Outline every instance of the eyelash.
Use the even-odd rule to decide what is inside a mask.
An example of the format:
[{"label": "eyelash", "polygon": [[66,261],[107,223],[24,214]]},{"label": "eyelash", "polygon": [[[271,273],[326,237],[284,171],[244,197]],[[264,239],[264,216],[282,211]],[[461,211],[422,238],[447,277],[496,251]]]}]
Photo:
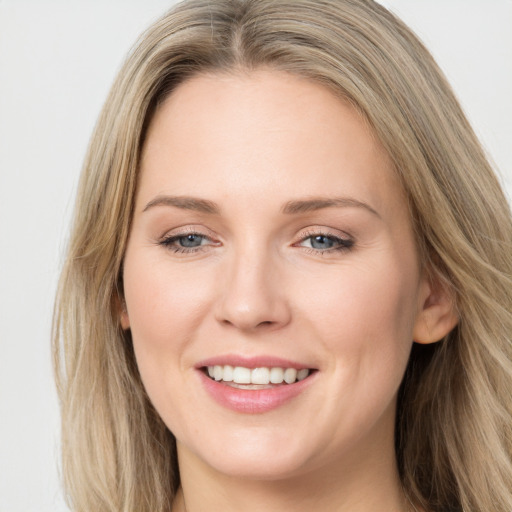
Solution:
[{"label": "eyelash", "polygon": [[[354,245],[354,240],[350,238],[342,238],[327,232],[319,231],[304,232],[299,242],[293,245],[301,247],[309,253],[314,254],[325,254],[348,251],[352,249]],[[159,244],[175,253],[184,254],[197,253],[203,250],[208,244],[189,248],[176,245],[179,240],[191,236],[195,236],[212,242],[212,239],[207,235],[194,231],[187,231],[166,237],[159,242]],[[306,247],[299,245],[307,241],[316,237],[323,237],[333,242],[338,246],[322,250],[311,247]],[[217,245],[214,241],[212,245]]]},{"label": "eyelash", "polygon": [[211,238],[201,233],[193,231],[187,231],[180,233],[163,238],[158,244],[170,250],[175,253],[186,254],[192,253],[196,253],[204,249],[203,245],[188,248],[186,247],[181,247],[175,244],[180,240],[190,236],[202,237],[201,238],[207,240],[213,242]]},{"label": "eyelash", "polygon": [[351,238],[344,238],[325,231],[311,231],[302,234],[301,239],[296,245],[304,243],[307,240],[313,239],[317,237],[322,237],[332,241],[338,246],[322,250],[311,247],[306,247],[302,246],[308,253],[315,254],[319,254],[323,255],[332,253],[349,251],[353,248],[355,241]]}]

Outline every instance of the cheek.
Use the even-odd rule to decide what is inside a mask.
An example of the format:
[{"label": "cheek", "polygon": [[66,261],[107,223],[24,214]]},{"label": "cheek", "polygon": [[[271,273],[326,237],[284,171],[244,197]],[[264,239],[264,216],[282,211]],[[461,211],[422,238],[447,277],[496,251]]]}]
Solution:
[{"label": "cheek", "polygon": [[340,372],[360,373],[369,376],[381,375],[383,379],[388,377],[392,380],[400,379],[405,368],[412,343],[412,335],[417,309],[417,294],[418,272],[414,260],[382,257],[374,262],[368,262],[363,265],[350,265],[337,269],[331,275],[327,286],[313,293],[303,293],[301,298],[303,318],[308,319],[311,328],[316,331],[316,337],[323,345],[325,350],[333,354],[332,364]]},{"label": "cheek", "polygon": [[[190,372],[184,371],[191,362],[186,359],[187,349],[193,343],[205,313],[210,308],[208,304],[211,285],[207,279],[199,279],[184,272],[180,267],[171,269],[165,256],[158,258],[141,257],[141,253],[126,257],[124,275],[124,289],[135,355],[140,376],[150,400],[164,422],[171,431],[179,433],[188,432],[187,428],[201,421],[198,409],[188,407],[192,385]],[[176,410],[187,411],[187,420],[175,414]],[[183,421],[189,426],[183,428]]]},{"label": "cheek", "polygon": [[127,254],[124,270],[124,290],[135,355],[141,378],[150,398],[164,418],[170,405],[168,391],[174,387],[174,381],[186,365],[184,358],[187,346],[191,344],[204,315],[208,308],[211,285],[209,281],[184,272],[179,265],[171,267],[165,255],[156,257],[135,251]]},{"label": "cheek", "polygon": [[412,334],[416,309],[416,291],[417,273],[408,274],[403,265],[384,260],[378,264],[372,265],[351,266],[334,273],[327,289],[319,293],[309,293],[302,296],[302,326],[304,331],[312,332],[319,352],[327,354],[325,374],[329,376],[329,402],[318,406],[316,416],[319,422],[335,417],[339,420],[331,423],[328,448],[334,453],[339,447],[336,440],[344,440],[348,434],[354,443],[380,421],[392,429],[394,413],[394,401],[405,371],[412,343]]},{"label": "cheek", "polygon": [[179,265],[170,266],[166,257],[146,257],[135,254],[131,258],[128,252],[124,270],[124,289],[130,325],[134,339],[140,339],[147,343],[157,344],[161,343],[165,346],[189,332],[190,328],[200,315],[209,296],[209,283],[198,275],[183,272]]}]

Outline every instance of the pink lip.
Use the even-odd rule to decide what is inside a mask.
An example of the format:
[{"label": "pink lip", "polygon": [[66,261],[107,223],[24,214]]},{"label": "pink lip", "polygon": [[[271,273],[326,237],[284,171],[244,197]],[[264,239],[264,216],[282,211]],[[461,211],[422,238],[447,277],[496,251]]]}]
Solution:
[{"label": "pink lip", "polygon": [[313,383],[318,372],[311,373],[306,379],[290,384],[285,383],[268,388],[256,389],[245,389],[235,388],[225,383],[213,380],[205,373],[204,368],[208,366],[223,365],[242,366],[247,368],[270,367],[292,368],[299,369],[312,367],[292,361],[274,357],[262,356],[248,358],[234,355],[229,355],[210,358],[200,362],[196,366],[200,380],[206,391],[218,404],[236,412],[248,414],[254,414],[268,412],[285,404],[297,396]]}]

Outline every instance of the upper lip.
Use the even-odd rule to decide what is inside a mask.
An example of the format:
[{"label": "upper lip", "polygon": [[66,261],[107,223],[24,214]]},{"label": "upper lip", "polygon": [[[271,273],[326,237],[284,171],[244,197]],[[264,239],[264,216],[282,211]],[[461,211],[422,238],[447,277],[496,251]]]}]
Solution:
[{"label": "upper lip", "polygon": [[254,368],[269,367],[291,368],[300,369],[306,368],[313,369],[309,364],[296,361],[268,355],[252,356],[251,357],[232,354],[226,354],[205,359],[197,363],[195,366],[198,369],[209,366],[218,366],[230,365],[236,367]]}]

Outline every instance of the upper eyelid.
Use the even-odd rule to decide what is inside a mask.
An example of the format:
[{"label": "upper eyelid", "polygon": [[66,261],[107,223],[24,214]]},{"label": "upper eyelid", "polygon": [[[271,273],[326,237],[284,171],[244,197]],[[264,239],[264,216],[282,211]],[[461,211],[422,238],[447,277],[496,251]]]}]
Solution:
[{"label": "upper eyelid", "polygon": [[170,230],[165,231],[163,235],[158,238],[161,240],[172,238],[177,238],[191,234],[196,234],[203,237],[211,239],[215,239],[215,234],[210,230],[206,228],[193,225],[183,226],[174,228]]},{"label": "upper eyelid", "polygon": [[337,229],[324,227],[305,228],[305,230],[301,230],[298,236],[301,240],[313,236],[323,235],[341,239],[344,240],[354,240],[354,237],[350,234],[348,232]]}]

